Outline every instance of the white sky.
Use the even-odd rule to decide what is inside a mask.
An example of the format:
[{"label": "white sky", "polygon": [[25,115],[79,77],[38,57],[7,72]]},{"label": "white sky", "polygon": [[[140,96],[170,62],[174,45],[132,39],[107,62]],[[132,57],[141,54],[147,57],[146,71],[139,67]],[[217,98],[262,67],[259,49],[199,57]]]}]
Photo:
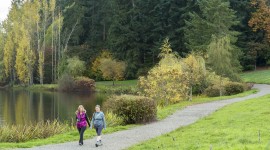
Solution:
[{"label": "white sky", "polygon": [[0,0],[0,22],[1,22],[5,19],[6,19],[8,13],[10,8],[11,2],[11,0]]}]

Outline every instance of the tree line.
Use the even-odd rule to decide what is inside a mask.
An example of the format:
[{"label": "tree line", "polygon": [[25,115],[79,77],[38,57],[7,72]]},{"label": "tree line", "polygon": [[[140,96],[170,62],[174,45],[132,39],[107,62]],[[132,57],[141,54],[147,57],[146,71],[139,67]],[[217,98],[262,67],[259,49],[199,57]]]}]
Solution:
[{"label": "tree line", "polygon": [[104,50],[110,52],[114,59],[126,62],[125,78],[131,79],[144,75],[159,62],[160,48],[163,40],[168,38],[172,48],[182,57],[187,57],[192,51],[205,59],[212,58],[207,61],[207,66],[220,75],[235,80],[239,80],[238,73],[242,70],[254,70],[258,66],[265,66],[270,64],[269,33],[269,27],[268,23],[270,16],[268,0],[232,0],[228,1],[222,0],[132,0],[126,1],[120,0],[13,0],[7,19],[0,24],[0,82],[29,84],[38,83],[52,83],[57,81],[66,70],[69,58],[77,57],[85,62],[86,68],[82,75],[97,79],[102,79],[101,74],[96,73],[95,63],[97,58],[99,59]]}]

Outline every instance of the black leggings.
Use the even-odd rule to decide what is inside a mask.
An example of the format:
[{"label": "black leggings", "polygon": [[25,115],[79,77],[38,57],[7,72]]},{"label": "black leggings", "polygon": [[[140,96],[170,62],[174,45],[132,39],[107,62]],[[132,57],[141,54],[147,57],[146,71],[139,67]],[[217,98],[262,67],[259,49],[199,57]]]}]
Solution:
[{"label": "black leggings", "polygon": [[102,126],[97,126],[95,127],[97,135],[100,136],[103,128]]},{"label": "black leggings", "polygon": [[83,144],[83,136],[86,129],[86,125],[85,127],[79,128],[77,127],[78,130],[80,135],[79,143]]}]

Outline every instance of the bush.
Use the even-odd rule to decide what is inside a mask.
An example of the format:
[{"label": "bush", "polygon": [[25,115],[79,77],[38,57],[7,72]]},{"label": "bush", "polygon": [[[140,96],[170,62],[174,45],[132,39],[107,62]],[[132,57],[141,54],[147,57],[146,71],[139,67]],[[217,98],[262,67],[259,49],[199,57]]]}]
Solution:
[{"label": "bush", "polygon": [[106,123],[107,127],[113,127],[117,126],[124,125],[124,120],[122,118],[111,112],[107,112],[105,115],[106,119]]},{"label": "bush", "polygon": [[123,119],[125,124],[142,123],[150,122],[155,120],[156,119],[157,111],[157,107],[156,103],[153,99],[141,96],[127,95],[122,95],[120,96],[113,96],[106,101],[105,104],[105,108],[110,111],[117,115]]},{"label": "bush", "polygon": [[75,80],[75,84],[74,91],[93,91],[91,92],[95,91],[95,81],[92,79],[85,77],[77,77]]},{"label": "bush", "polygon": [[[205,89],[204,93],[209,97],[215,97],[220,96],[220,87],[216,85],[212,85],[214,86],[209,86],[209,87]],[[224,96],[225,92],[225,91],[222,87],[221,91],[222,89],[222,93]]]},{"label": "bush", "polygon": [[68,74],[64,74],[58,82],[60,92],[61,91],[73,91],[73,90],[75,83],[74,79],[69,75]]},{"label": "bush", "polygon": [[254,83],[245,83],[244,86],[244,91],[246,91],[251,90],[254,85]]},{"label": "bush", "polygon": [[231,83],[227,83],[224,88],[225,88],[226,94],[227,95],[232,95],[244,92],[244,85],[242,83],[234,82],[229,82]]},{"label": "bush", "polygon": [[86,68],[85,66],[85,62],[80,60],[79,57],[75,56],[71,58],[68,58],[67,60],[67,64],[66,69],[67,69],[66,71],[71,75],[74,77],[82,75]]}]

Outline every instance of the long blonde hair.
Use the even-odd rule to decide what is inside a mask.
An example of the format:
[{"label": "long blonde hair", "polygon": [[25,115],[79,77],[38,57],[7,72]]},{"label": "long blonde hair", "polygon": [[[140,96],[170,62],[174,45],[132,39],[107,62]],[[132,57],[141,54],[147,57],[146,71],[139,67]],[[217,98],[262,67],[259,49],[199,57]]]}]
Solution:
[{"label": "long blonde hair", "polygon": [[78,108],[75,113],[77,115],[79,112],[80,114],[80,108],[82,108],[82,110],[85,114],[86,112],[86,111],[84,107],[82,106],[84,105],[79,105]]}]

